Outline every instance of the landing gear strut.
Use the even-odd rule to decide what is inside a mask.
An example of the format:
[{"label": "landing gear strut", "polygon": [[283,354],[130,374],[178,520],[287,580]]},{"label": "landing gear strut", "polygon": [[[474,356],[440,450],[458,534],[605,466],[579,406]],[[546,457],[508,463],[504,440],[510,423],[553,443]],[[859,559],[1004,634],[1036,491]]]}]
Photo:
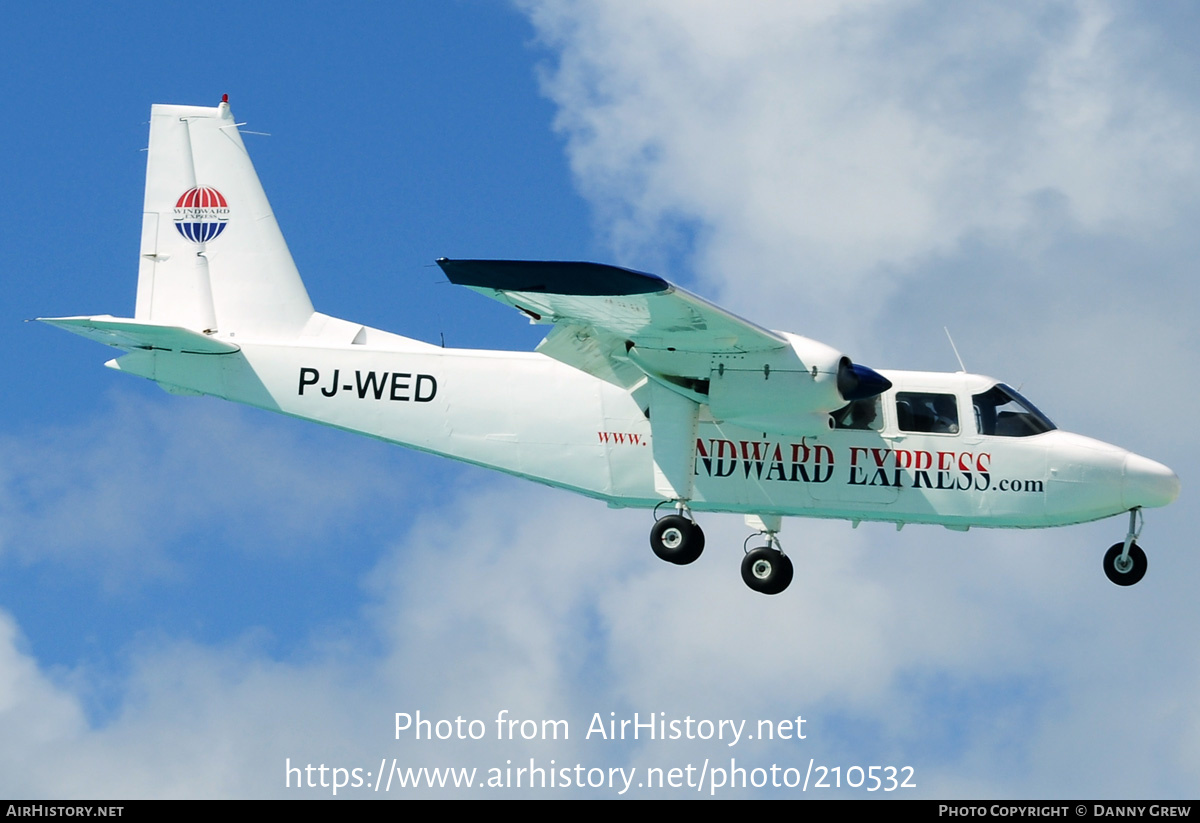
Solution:
[{"label": "landing gear strut", "polygon": [[1140,508],[1130,509],[1130,520],[1128,532],[1124,542],[1115,544],[1106,552],[1103,563],[1105,574],[1111,582],[1123,586],[1131,586],[1140,581],[1146,573],[1148,565],[1145,553],[1135,542],[1140,533],[1143,522]]},{"label": "landing gear strut", "polygon": [[[767,541],[767,545],[747,550],[741,564],[741,572],[743,580],[752,590],[765,594],[772,595],[783,592],[792,581],[794,570],[791,560],[783,553],[777,535],[781,521],[778,516],[747,516],[747,522]],[[746,543],[755,537],[753,534]]]},{"label": "landing gear strut", "polygon": [[684,503],[678,502],[676,506],[679,513],[665,516],[657,520],[650,533],[650,543],[654,552],[659,558],[671,563],[679,565],[689,564],[698,559],[704,549],[705,541],[703,531],[690,517],[690,511]]}]

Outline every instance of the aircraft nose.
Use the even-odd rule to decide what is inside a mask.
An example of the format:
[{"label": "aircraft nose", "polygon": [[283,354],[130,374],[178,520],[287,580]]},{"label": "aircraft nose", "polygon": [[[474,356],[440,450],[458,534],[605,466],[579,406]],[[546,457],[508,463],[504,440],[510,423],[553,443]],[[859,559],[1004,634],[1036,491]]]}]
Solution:
[{"label": "aircraft nose", "polygon": [[1165,506],[1176,499],[1180,490],[1180,481],[1177,475],[1166,466],[1138,455],[1130,453],[1125,459],[1122,486],[1122,497],[1124,505],[1129,508],[1138,507],[1154,507]]}]

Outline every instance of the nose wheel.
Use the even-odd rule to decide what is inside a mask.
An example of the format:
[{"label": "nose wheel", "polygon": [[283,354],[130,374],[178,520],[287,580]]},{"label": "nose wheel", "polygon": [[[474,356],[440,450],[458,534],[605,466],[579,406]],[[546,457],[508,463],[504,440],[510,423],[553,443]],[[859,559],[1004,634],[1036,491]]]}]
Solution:
[{"label": "nose wheel", "polygon": [[1131,544],[1126,555],[1124,543],[1116,543],[1106,553],[1104,559],[1104,571],[1109,580],[1115,584],[1123,586],[1131,586],[1140,581],[1146,573],[1148,562],[1144,551],[1135,543]]},{"label": "nose wheel", "polygon": [[1124,542],[1115,544],[1106,552],[1103,563],[1105,574],[1112,583],[1122,586],[1132,586],[1143,578],[1149,566],[1145,552],[1135,541],[1139,537],[1143,522],[1140,508],[1130,509],[1130,521],[1127,536]]}]

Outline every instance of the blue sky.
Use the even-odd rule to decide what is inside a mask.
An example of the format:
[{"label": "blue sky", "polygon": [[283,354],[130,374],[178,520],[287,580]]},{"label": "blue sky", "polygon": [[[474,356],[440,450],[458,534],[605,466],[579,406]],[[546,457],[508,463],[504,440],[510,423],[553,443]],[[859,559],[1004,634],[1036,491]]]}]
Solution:
[{"label": "blue sky", "polygon": [[[284,761],[374,768],[386,756],[414,766],[493,766],[523,759],[645,768],[736,756],[744,764],[913,765],[920,797],[1195,797],[1200,766],[1194,541],[1189,518],[1198,449],[1184,410],[1194,408],[1200,160],[1195,11],[1186,3],[682,3],[543,3],[276,4],[148,4],[30,6],[8,16],[0,41],[0,81],[10,117],[3,141],[6,389],[0,460],[0,795],[32,797],[263,797],[329,794],[284,788]],[[657,272],[764,324],[819,338],[878,368],[954,369],[948,325],[969,368],[1013,382],[1060,425],[1169,463],[1184,481],[1179,502],[1147,515],[1148,578],[1126,591],[1104,580],[1099,558],[1125,531],[1118,520],[1044,532],[950,531],[788,520],[782,538],[799,562],[796,583],[780,598],[753,596],[738,579],[741,518],[706,517],[709,550],[695,567],[667,568],[645,546],[651,518],[330,430],[206,399],[176,397],[103,368],[109,350],[24,320],[41,315],[132,312],[149,106],[154,102],[214,105],[224,92],[252,135],[245,139],[315,305],[326,313],[451,346],[532,349],[541,333],[491,301],[444,283],[436,257],[591,259]],[[724,718],[809,718],[807,741],[602,743],[580,739],[594,712]],[[515,716],[571,720],[569,743],[395,741],[394,712],[491,720],[505,707]]]}]

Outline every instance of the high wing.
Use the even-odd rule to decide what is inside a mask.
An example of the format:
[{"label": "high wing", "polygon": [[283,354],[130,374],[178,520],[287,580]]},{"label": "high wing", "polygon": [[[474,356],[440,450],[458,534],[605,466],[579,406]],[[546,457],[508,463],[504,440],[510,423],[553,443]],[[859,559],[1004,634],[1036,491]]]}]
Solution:
[{"label": "high wing", "polygon": [[853,400],[874,396],[890,387],[886,379],[823,344],[795,335],[769,330],[735,315],[656,276],[616,266],[584,262],[455,260],[437,260],[448,279],[518,309],[533,322],[555,324],[537,351],[628,390],[647,378],[699,403],[709,404],[714,417],[779,431],[805,433],[828,428],[827,414]]},{"label": "high wing", "polygon": [[668,354],[665,373],[683,380],[708,379],[712,355],[786,351],[791,346],[784,336],[743,319],[657,276],[615,266],[584,262],[458,260],[439,259],[438,263],[451,281],[518,309],[533,322],[556,325],[536,350],[607,381],[629,388],[645,378],[645,372],[630,361],[632,349],[659,362]]}]

